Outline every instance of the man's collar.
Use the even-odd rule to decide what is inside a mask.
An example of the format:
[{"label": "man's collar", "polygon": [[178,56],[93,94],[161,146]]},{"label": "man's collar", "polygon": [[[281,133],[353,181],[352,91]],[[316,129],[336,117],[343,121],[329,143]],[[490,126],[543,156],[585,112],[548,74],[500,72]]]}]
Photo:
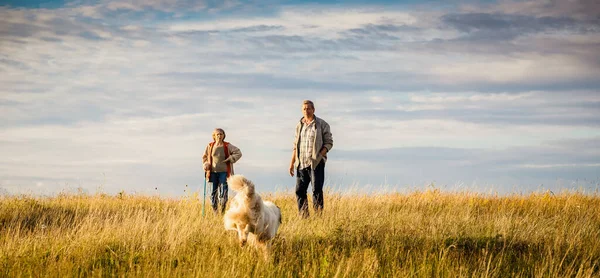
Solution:
[{"label": "man's collar", "polygon": [[[313,118],[311,122],[314,121],[316,121],[317,117],[316,115],[313,115]],[[303,115],[300,119],[300,122],[304,122],[305,118]]]},{"label": "man's collar", "polygon": [[306,124],[311,124],[309,123],[315,122],[316,118],[316,116],[313,116],[312,121],[311,119],[308,123],[305,118],[306,117],[302,117],[301,120],[302,122]]}]

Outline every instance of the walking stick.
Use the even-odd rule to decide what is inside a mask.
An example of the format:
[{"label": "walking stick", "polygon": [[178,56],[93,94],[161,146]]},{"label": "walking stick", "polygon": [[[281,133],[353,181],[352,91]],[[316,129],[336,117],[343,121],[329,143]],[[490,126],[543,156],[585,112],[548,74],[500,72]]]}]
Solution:
[{"label": "walking stick", "polygon": [[206,175],[206,171],[204,174],[203,180],[204,178],[204,183],[203,198],[202,213],[203,218],[205,214],[204,212],[205,210],[206,192],[206,186],[207,182]]}]

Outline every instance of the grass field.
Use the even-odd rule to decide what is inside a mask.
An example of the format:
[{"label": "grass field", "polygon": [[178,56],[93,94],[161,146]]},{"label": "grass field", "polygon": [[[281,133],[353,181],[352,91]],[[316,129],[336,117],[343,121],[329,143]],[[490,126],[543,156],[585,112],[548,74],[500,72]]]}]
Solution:
[{"label": "grass field", "polygon": [[202,203],[194,196],[175,199],[129,195],[61,195],[56,197],[0,196],[0,277],[40,276],[63,277],[67,276],[220,277],[362,277],[366,276],[407,277],[600,277],[600,195],[571,192],[505,196],[482,195],[473,193],[443,193],[435,189],[403,194],[388,194],[367,196],[326,194],[325,214],[303,220],[297,216],[294,195],[263,195],[263,199],[271,199],[282,208],[283,222],[268,260],[252,247],[240,248],[234,232],[224,232],[222,218],[208,210],[205,217],[201,217]]}]

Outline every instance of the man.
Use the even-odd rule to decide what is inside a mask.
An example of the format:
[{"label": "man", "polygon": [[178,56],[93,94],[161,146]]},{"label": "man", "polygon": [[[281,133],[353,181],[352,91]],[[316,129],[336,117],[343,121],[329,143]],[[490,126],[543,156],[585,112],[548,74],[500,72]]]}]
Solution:
[{"label": "man", "polygon": [[220,128],[216,128],[212,135],[214,141],[208,144],[203,155],[203,167],[207,176],[206,179],[212,183],[211,200],[212,207],[214,212],[217,213],[219,202],[221,206],[221,213],[225,212],[226,206],[228,199],[228,189],[227,178],[233,174],[233,164],[241,158],[242,154],[239,148],[228,142],[224,141],[226,136],[224,130]]},{"label": "man", "polygon": [[303,116],[296,126],[292,157],[289,170],[290,175],[293,177],[296,171],[296,186],[295,191],[297,199],[298,210],[301,217],[306,218],[309,216],[308,208],[307,191],[309,183],[312,183],[313,191],[313,208],[317,214],[322,212],[324,205],[323,193],[324,175],[324,169],[327,158],[327,154],[333,146],[333,139],[329,124],[322,119],[314,115],[315,110],[314,103],[309,100],[304,100],[302,106]]}]

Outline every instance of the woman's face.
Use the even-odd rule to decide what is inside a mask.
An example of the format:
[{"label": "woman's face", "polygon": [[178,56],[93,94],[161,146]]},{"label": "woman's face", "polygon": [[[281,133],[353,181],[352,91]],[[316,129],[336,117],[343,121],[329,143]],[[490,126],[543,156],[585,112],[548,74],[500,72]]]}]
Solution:
[{"label": "woman's face", "polygon": [[225,136],[224,135],[223,133],[219,131],[215,131],[213,134],[213,136],[214,140],[218,142],[222,142],[223,141]]}]

